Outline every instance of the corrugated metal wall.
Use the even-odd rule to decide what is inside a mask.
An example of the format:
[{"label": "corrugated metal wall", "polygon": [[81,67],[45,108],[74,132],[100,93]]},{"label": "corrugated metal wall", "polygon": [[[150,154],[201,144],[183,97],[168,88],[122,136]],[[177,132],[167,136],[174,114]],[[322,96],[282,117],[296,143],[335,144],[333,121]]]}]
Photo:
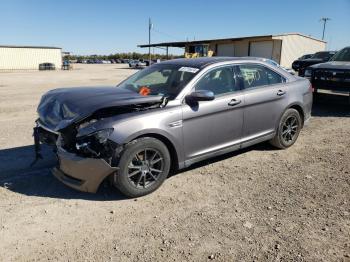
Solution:
[{"label": "corrugated metal wall", "polygon": [[280,65],[285,67],[290,68],[293,61],[305,54],[314,53],[320,51],[324,51],[326,48],[326,43],[321,41],[316,40],[311,38],[296,34],[290,34],[286,35],[274,36],[273,39],[278,39],[282,40],[282,45]]},{"label": "corrugated metal wall", "polygon": [[[326,43],[322,41],[305,36],[295,33],[290,34],[260,37],[257,37],[235,41],[229,39],[227,40],[222,40],[218,41],[214,40],[210,41],[209,44],[210,56],[212,53],[215,57],[217,54],[217,49],[218,45],[223,44],[229,44],[234,46],[234,56],[240,57],[241,56],[247,56],[251,55],[250,52],[251,43],[254,43],[262,41],[273,41],[273,45],[272,54],[271,58],[286,68],[290,68],[293,61],[305,54],[314,53],[320,51],[324,51],[326,48]],[[186,47],[186,52],[188,52],[188,44]],[[229,56],[233,55],[230,52],[228,55]]]},{"label": "corrugated metal wall", "polygon": [[62,64],[62,60],[61,49],[46,48],[18,47],[0,47],[0,70],[39,70],[39,63],[51,63],[55,64],[56,69],[60,69]]}]

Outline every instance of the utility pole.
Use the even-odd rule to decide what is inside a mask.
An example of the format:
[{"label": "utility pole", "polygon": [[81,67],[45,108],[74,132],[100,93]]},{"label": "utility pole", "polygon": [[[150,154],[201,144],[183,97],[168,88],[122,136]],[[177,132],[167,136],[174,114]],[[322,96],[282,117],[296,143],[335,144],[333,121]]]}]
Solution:
[{"label": "utility pole", "polygon": [[324,40],[324,37],[326,25],[327,21],[331,20],[331,19],[327,17],[323,17],[319,20],[323,22],[323,27],[322,40]]},{"label": "utility pole", "polygon": [[153,26],[151,22],[151,18],[149,18],[149,67],[151,64],[151,45],[150,47],[151,43],[151,30]]}]

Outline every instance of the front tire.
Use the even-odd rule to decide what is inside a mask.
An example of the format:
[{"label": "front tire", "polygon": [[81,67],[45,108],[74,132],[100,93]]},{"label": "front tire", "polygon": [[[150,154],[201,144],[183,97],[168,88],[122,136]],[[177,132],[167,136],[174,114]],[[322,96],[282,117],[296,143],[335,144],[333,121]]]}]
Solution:
[{"label": "front tire", "polygon": [[118,172],[113,176],[113,184],[120,192],[129,197],[140,197],[149,194],[159,188],[167,177],[170,171],[171,159],[169,151],[163,142],[155,138],[149,137],[146,137],[134,140],[128,144],[122,152],[120,158],[114,160],[119,168]]},{"label": "front tire", "polygon": [[271,140],[270,141],[271,144],[276,147],[281,149],[285,149],[293,145],[296,141],[299,135],[302,125],[302,121],[299,113],[296,109],[288,108],[284,113],[281,118],[275,137]]}]

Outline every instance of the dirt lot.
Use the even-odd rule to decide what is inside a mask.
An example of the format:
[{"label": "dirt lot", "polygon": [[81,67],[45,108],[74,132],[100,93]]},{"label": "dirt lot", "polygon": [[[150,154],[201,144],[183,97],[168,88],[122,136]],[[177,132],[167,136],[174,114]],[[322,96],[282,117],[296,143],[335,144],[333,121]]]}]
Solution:
[{"label": "dirt lot", "polygon": [[306,261],[350,261],[350,108],[342,97],[322,96],[314,106],[312,122],[303,130],[296,144],[288,150],[275,150],[267,144],[262,144],[203,163],[170,177],[159,190],[148,196],[134,200],[126,199],[107,185],[103,185],[97,195],[81,193],[67,188],[50,175],[49,169],[54,163],[54,157],[47,150],[46,159],[33,168],[28,168],[32,158],[32,139],[31,135],[36,106],[41,95],[49,89],[65,86],[112,85],[134,72],[119,65],[80,65],[72,72],[42,72],[0,73],[0,261],[39,261],[43,260],[80,261]]}]

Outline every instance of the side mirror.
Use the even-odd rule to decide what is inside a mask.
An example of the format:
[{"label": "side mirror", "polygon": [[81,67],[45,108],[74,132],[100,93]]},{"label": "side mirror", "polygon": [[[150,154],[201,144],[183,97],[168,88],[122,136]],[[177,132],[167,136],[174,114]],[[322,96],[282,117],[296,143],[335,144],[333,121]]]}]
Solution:
[{"label": "side mirror", "polygon": [[204,90],[198,90],[193,92],[190,94],[185,98],[191,101],[210,101],[215,99],[214,93],[212,91]]}]

